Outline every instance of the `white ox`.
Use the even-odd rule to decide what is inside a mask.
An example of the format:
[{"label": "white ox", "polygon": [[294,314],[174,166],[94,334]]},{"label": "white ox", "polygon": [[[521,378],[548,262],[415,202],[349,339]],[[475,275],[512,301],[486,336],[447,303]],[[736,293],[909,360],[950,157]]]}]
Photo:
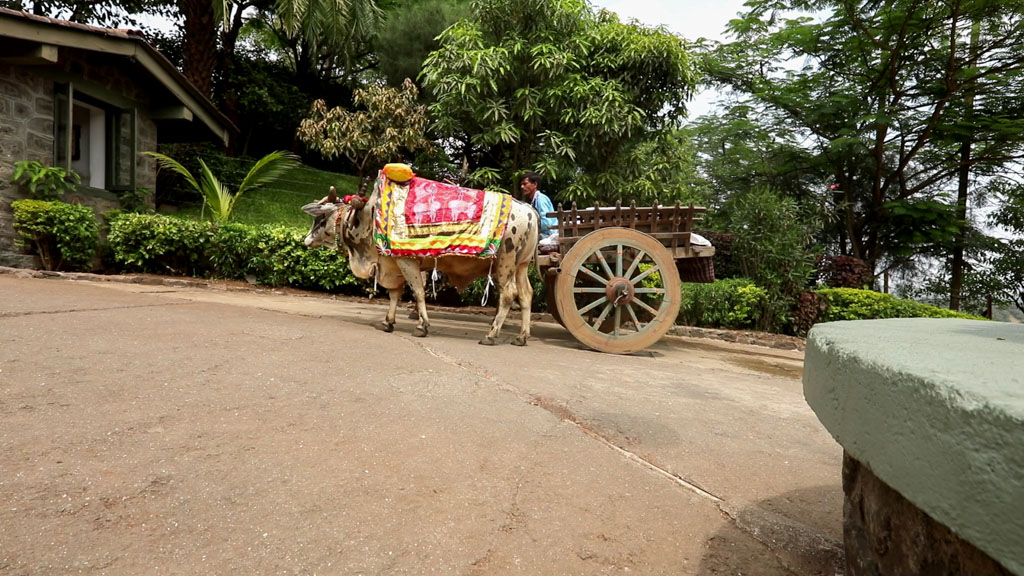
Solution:
[{"label": "white ox", "polygon": [[346,204],[338,200],[335,189],[331,187],[329,196],[320,201],[303,206],[302,210],[314,217],[314,223],[304,242],[309,247],[327,246],[346,250],[350,267],[355,276],[366,279],[375,278],[377,284],[389,290],[390,303],[385,319],[374,327],[389,333],[393,331],[400,297],[406,284],[410,285],[420,319],[412,335],[425,338],[429,330],[429,320],[425,305],[424,271],[436,269],[446,275],[453,286],[461,292],[475,279],[491,274],[499,293],[499,306],[489,331],[479,344],[493,345],[510,310],[514,298],[518,297],[522,317],[520,334],[511,343],[522,347],[529,338],[532,290],[528,277],[528,268],[538,242],[539,219],[532,206],[513,199],[508,225],[501,240],[499,254],[493,259],[456,255],[448,255],[437,258],[396,258],[379,254],[373,241],[374,215],[378,199],[376,191],[365,204],[357,198]]}]

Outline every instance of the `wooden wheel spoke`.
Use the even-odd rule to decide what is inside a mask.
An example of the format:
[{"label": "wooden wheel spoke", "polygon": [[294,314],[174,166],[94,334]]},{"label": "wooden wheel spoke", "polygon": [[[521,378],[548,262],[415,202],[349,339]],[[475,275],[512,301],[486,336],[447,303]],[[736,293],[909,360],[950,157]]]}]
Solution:
[{"label": "wooden wheel spoke", "polygon": [[663,288],[636,288],[633,293],[640,294],[665,294],[666,290]]},{"label": "wooden wheel spoke", "polygon": [[[603,278],[591,270],[583,266],[581,266],[579,270],[592,278],[597,281],[602,285],[607,285],[608,279]],[[609,279],[612,276],[609,273]]]},{"label": "wooden wheel spoke", "polygon": [[601,297],[583,308],[578,309],[578,313],[582,315],[586,313],[600,305],[607,303],[607,297]]},{"label": "wooden wheel spoke", "polygon": [[576,294],[593,293],[598,293],[603,294],[606,292],[606,288],[595,287],[575,287],[571,290]]},{"label": "wooden wheel spoke", "polygon": [[613,307],[612,303],[607,303],[606,307],[603,310],[599,317],[593,322],[593,327],[596,331],[600,326],[605,320]]},{"label": "wooden wheel spoke", "polygon": [[655,264],[636,277],[629,280],[633,285],[637,285],[644,279],[654,273],[660,271],[660,267]]},{"label": "wooden wheel spoke", "polygon": [[622,276],[626,278],[630,278],[637,268],[647,253],[642,250],[641,249],[631,263],[629,268]]},{"label": "wooden wheel spoke", "polygon": [[619,335],[619,331],[622,324],[622,316],[621,312],[622,308],[621,306],[616,306],[614,311],[613,334],[615,335]]},{"label": "wooden wheel spoke", "polygon": [[616,251],[616,262],[615,277],[622,277],[623,265],[623,245],[619,244]]},{"label": "wooden wheel spoke", "polygon": [[633,309],[632,305],[627,305],[626,307],[633,322],[638,332],[643,329],[645,325],[639,321],[638,317]]},{"label": "wooden wheel spoke", "polygon": [[638,305],[642,308],[649,312],[652,316],[656,318],[658,314],[658,311],[654,309],[645,303],[641,300],[637,299],[632,302]]},{"label": "wooden wheel spoke", "polygon": [[603,252],[600,249],[595,251],[595,255],[596,255],[600,263],[608,278],[615,277],[607,261],[604,256]]}]

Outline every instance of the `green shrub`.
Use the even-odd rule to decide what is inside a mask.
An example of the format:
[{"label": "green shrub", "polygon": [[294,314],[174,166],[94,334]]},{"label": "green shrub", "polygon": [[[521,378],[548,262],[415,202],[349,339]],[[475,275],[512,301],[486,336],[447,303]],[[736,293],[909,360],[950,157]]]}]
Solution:
[{"label": "green shrub", "polygon": [[15,163],[15,169],[11,178],[10,182],[25,187],[33,198],[44,200],[56,200],[66,192],[73,192],[81,182],[81,177],[73,170],[69,171],[59,167],[51,167],[36,161],[23,160]]},{"label": "green shrub", "polygon": [[353,276],[342,253],[328,248],[308,249],[304,243],[304,232],[288,227],[267,225],[253,226],[233,223],[229,223],[219,227],[211,240],[210,259],[214,272],[223,277],[240,279],[252,276],[258,284],[322,290],[332,292],[361,293],[364,282]]},{"label": "green shrub", "polygon": [[209,248],[214,229],[209,223],[186,220],[157,215],[122,213],[111,221],[108,241],[111,245],[114,261],[128,271],[162,274],[205,276],[209,271]]},{"label": "green shrub", "polygon": [[92,258],[97,255],[98,241],[98,224],[91,208],[54,201],[30,200],[17,200],[12,203],[14,219],[14,227],[25,240],[24,245],[29,245],[40,257],[45,270],[75,269],[89,269]]},{"label": "green shrub", "polygon": [[689,283],[683,284],[681,304],[677,322],[684,325],[734,329],[751,329],[760,325],[767,306],[768,293],[747,278],[735,278],[716,281],[712,283]]},{"label": "green shrub", "polygon": [[353,277],[342,253],[327,248],[309,249],[304,245],[304,232],[292,228],[266,225],[258,226],[230,223],[216,226],[206,223],[163,216],[121,213],[111,218],[109,241],[115,262],[131,271],[158,273],[186,273],[197,276],[254,280],[257,284],[362,294],[365,282]]},{"label": "green shrub", "polygon": [[827,321],[920,317],[931,318],[957,318],[980,319],[984,318],[928,305],[911,300],[902,300],[885,293],[849,288],[818,289],[817,293],[825,297],[828,302],[828,307],[820,321]]}]

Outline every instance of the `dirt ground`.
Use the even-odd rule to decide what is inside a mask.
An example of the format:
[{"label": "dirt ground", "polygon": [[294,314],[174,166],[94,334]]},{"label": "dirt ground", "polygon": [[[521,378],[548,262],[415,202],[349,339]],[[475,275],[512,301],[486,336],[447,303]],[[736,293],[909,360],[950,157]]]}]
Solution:
[{"label": "dirt ground", "polygon": [[401,319],[394,335],[367,326],[384,314],[381,305],[305,295],[168,282],[135,283],[26,278],[6,272],[0,282],[0,574],[730,574],[841,574],[841,452],[802,400],[802,352],[669,335],[648,351],[625,357],[587,351],[559,326],[540,321],[527,348],[507,346],[519,325],[510,320],[497,347],[477,346],[489,318],[436,310],[428,339],[412,338],[412,323]]}]

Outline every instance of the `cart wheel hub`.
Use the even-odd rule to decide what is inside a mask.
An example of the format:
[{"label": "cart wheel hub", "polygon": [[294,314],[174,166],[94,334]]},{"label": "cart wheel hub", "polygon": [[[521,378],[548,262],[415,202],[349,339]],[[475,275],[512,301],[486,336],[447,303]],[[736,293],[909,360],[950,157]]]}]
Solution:
[{"label": "cart wheel hub", "polygon": [[627,304],[633,301],[635,294],[635,290],[633,284],[625,278],[621,277],[617,277],[611,279],[608,283],[605,292],[607,300],[617,306]]}]

